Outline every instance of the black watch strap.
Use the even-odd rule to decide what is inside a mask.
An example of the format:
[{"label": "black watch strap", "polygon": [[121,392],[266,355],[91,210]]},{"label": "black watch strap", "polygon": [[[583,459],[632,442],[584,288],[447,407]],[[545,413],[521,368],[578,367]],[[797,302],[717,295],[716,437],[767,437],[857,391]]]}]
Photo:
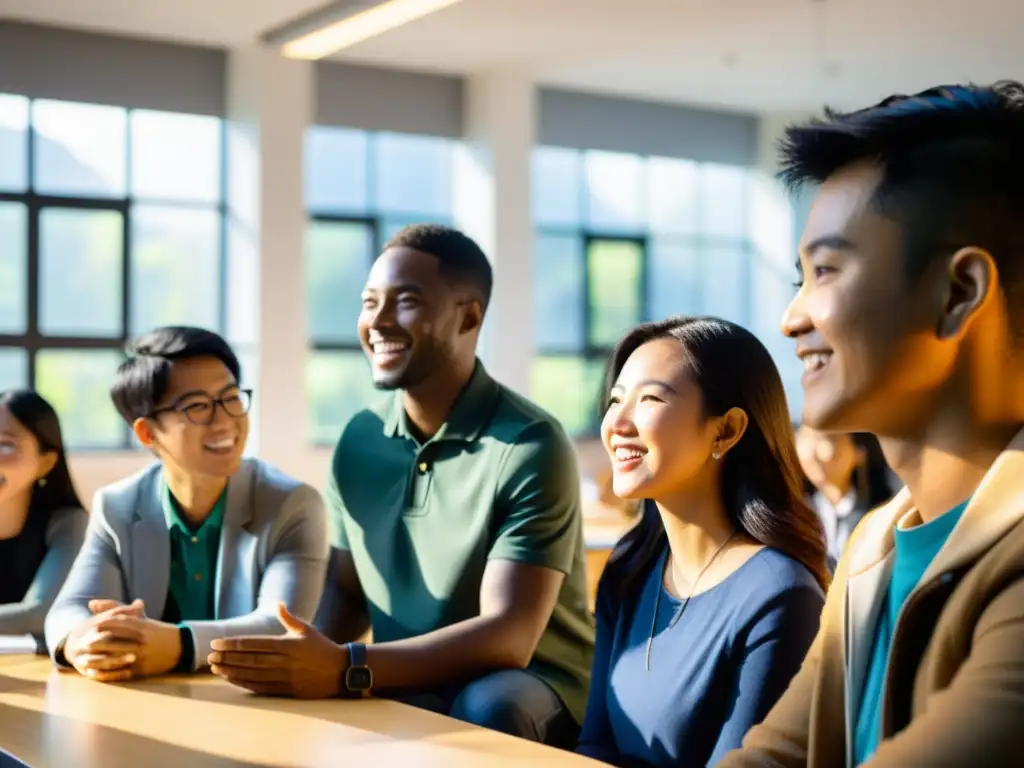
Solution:
[{"label": "black watch strap", "polygon": [[348,656],[349,664],[342,677],[342,695],[349,697],[365,697],[369,695],[373,685],[373,675],[366,663],[366,647],[364,643],[352,642],[345,645]]},{"label": "black watch strap", "polygon": [[186,624],[179,624],[178,629],[181,642],[181,654],[178,662],[172,671],[175,673],[190,673],[194,671],[195,655],[195,647],[194,638],[190,629]]}]

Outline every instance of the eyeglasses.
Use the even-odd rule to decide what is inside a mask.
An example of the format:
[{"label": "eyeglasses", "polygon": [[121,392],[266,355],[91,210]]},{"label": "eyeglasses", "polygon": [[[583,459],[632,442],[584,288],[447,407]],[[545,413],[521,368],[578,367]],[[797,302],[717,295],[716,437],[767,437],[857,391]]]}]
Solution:
[{"label": "eyeglasses", "polygon": [[161,413],[174,411],[182,414],[192,423],[198,425],[210,425],[215,418],[217,406],[221,406],[228,416],[236,418],[246,415],[249,411],[252,403],[252,389],[234,391],[219,398],[198,395],[189,395],[186,402],[177,402],[169,406],[156,409],[150,415],[155,416]]}]

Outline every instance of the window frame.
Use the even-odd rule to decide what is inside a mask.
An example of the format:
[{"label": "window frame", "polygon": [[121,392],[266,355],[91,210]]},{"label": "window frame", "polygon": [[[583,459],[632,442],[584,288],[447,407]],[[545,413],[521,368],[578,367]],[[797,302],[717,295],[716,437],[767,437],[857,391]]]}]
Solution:
[{"label": "window frame", "polygon": [[[227,157],[228,153],[227,122],[221,118],[219,122],[218,138],[220,157],[219,169],[219,199],[216,203],[135,196],[132,186],[132,115],[134,108],[123,107],[125,118],[126,192],[123,197],[44,194],[35,191],[37,134],[32,116],[36,98],[29,97],[30,118],[25,132],[26,186],[24,192],[0,191],[0,201],[24,205],[27,213],[26,254],[26,331],[20,334],[0,333],[0,348],[20,349],[26,353],[26,387],[36,389],[37,354],[46,350],[116,350],[123,354],[131,338],[132,262],[132,211],[136,204],[185,210],[216,211],[219,220],[217,278],[219,282],[216,331],[223,334],[228,324],[228,227],[229,221]],[[115,336],[89,336],[45,335],[40,330],[40,290],[41,286],[40,215],[43,210],[53,208],[82,211],[113,211],[122,216],[122,242],[120,334]],[[121,441],[117,445],[95,446],[67,445],[68,450],[83,453],[98,453],[140,450],[129,425],[123,425]]]},{"label": "window frame", "polygon": [[[579,203],[579,222],[575,224],[547,224],[534,221],[533,236],[566,236],[580,238],[583,257],[582,278],[583,282],[582,323],[584,342],[580,348],[534,346],[534,358],[568,358],[591,364],[596,361],[606,362],[614,348],[591,344],[592,309],[590,299],[591,270],[588,255],[590,247],[595,241],[632,243],[639,246],[641,254],[640,272],[639,323],[662,319],[653,317],[652,260],[653,245],[660,239],[686,245],[702,255],[714,248],[733,248],[742,254],[741,300],[742,318],[731,318],[745,327],[750,328],[753,311],[755,261],[760,257],[752,237],[749,220],[751,201],[751,192],[748,179],[744,179],[742,207],[746,227],[740,237],[709,233],[703,223],[702,211],[698,212],[698,224],[693,232],[672,232],[655,229],[646,214],[642,223],[636,227],[614,229],[599,227],[590,222],[586,167],[586,156],[591,149],[559,146],[535,145],[534,151],[544,148],[574,151],[579,155],[580,176],[577,191]],[[586,411],[592,414],[585,428],[571,436],[578,439],[589,439],[598,435],[600,426],[597,403]],[[700,302],[700,314],[705,314],[705,293],[704,289],[705,263],[702,257],[698,276],[699,286],[696,300]],[[668,160],[677,159],[696,163],[699,175],[701,166],[716,164],[685,158],[663,158]],[[697,196],[701,195],[701,176],[697,175]],[[645,165],[653,158],[648,155],[638,155]],[[738,166],[747,174],[752,170],[749,166]],[[647,187],[643,185],[641,194],[648,196]],[[535,262],[535,272],[542,266]],[[644,199],[644,205],[649,206],[651,201]]]}]

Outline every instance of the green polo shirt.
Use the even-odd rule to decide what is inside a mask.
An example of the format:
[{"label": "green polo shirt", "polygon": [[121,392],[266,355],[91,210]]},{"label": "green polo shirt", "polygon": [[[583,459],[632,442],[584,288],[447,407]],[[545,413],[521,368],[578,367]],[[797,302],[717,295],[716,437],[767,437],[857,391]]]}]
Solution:
[{"label": "green polo shirt", "polygon": [[433,438],[421,444],[409,432],[400,391],[377,407],[362,411],[349,421],[335,451],[327,491],[334,546],[351,552],[368,603],[375,642],[387,642],[418,636],[479,615],[481,582],[486,562],[497,558],[559,570],[566,575],[555,609],[528,668],[554,688],[577,721],[582,723],[593,657],[594,626],[587,599],[578,470],[573,446],[556,420],[532,403],[492,380],[479,362],[470,381],[453,406],[446,423]]},{"label": "green polo shirt", "polygon": [[214,591],[217,561],[227,490],[223,491],[207,519],[194,531],[180,513],[179,505],[164,482],[162,488],[163,508],[170,535],[171,563],[167,606],[165,617],[170,614],[174,622],[207,621],[215,618]]}]

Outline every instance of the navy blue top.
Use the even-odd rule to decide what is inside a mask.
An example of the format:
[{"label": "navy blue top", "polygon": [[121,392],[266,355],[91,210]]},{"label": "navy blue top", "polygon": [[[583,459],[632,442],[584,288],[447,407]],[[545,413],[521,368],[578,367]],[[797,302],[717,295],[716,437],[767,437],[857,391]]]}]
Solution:
[{"label": "navy blue top", "polygon": [[[738,748],[746,732],[761,721],[783,693],[800,666],[818,628],[825,595],[806,567],[776,550],[762,549],[721,583],[692,598],[675,627],[667,627],[682,602],[664,590],[662,578],[667,546],[627,609],[617,609],[604,582],[598,592],[596,649],[589,700],[578,752],[618,766],[672,766],[676,768],[714,765],[730,750]],[[661,595],[649,673],[645,666],[645,653],[658,591]]]}]

